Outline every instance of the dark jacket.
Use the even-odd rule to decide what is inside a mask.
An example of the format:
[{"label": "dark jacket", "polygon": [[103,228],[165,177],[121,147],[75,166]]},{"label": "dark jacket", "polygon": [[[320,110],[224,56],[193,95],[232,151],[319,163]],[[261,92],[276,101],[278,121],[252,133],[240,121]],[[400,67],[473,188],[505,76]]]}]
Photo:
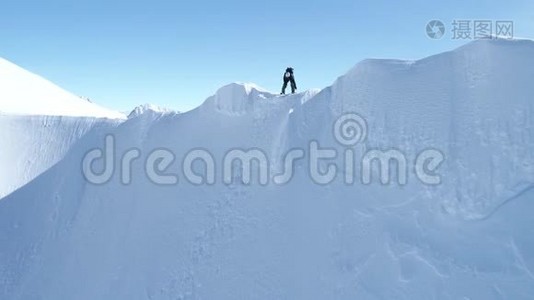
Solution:
[{"label": "dark jacket", "polygon": [[[294,80],[294,69],[292,68],[287,68],[285,72],[284,73],[284,80],[289,80],[289,78],[293,78]],[[288,72],[290,76],[286,76],[287,73],[288,75]]]}]

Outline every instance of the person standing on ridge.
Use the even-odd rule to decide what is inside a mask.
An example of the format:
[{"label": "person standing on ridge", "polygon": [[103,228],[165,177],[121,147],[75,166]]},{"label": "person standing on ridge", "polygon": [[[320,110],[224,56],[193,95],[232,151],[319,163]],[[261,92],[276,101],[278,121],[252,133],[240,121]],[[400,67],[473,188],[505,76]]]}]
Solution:
[{"label": "person standing on ridge", "polygon": [[283,84],[281,95],[285,95],[285,91],[289,82],[291,83],[291,87],[292,93],[293,95],[297,89],[297,88],[294,76],[294,70],[292,67],[288,67],[284,73]]}]

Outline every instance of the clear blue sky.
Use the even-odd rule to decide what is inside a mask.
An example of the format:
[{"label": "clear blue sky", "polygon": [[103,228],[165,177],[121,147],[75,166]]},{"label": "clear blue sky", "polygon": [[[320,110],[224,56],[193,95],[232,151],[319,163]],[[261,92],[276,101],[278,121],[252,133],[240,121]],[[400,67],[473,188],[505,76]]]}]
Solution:
[{"label": "clear blue sky", "polygon": [[[236,81],[253,82],[275,92],[279,91],[282,72],[289,64],[295,68],[300,91],[310,88],[324,88],[363,58],[397,58],[416,59],[454,48],[466,42],[451,39],[452,21],[456,19],[514,20],[515,37],[532,37],[534,30],[534,0],[493,1],[387,1],[325,0],[287,1],[275,0],[261,1],[245,0],[135,1],[72,0],[68,1],[16,0],[2,0],[0,4],[0,56],[43,76],[73,93],[90,98],[97,103],[117,110],[128,111],[140,103],[152,103],[180,110],[186,110],[195,107],[222,85]],[[430,40],[425,33],[425,26],[431,19],[441,19],[447,27],[446,36],[439,40]]]}]

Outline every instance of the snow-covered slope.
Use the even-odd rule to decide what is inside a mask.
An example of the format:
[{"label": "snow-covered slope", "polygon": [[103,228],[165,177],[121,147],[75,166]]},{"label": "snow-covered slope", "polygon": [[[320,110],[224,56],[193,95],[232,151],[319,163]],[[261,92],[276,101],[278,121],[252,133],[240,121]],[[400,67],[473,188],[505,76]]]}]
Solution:
[{"label": "snow-covered slope", "polygon": [[[199,108],[183,114],[142,112],[116,127],[92,131],[72,147],[67,157],[30,183],[0,201],[0,299],[448,299],[530,299],[534,292],[534,223],[528,213],[534,208],[534,123],[533,109],[534,43],[530,41],[478,41],[455,50],[417,61],[365,60],[324,90],[280,97],[246,84],[232,84],[222,88]],[[349,148],[357,156],[372,150],[397,150],[405,155],[409,164],[407,185],[396,184],[397,175],[390,184],[380,185],[375,168],[373,184],[363,184],[359,176],[350,184],[345,183],[345,169],[337,168],[337,179],[326,185],[314,183],[309,171],[312,167],[309,148],[315,141],[323,148],[336,149],[340,155],[329,163],[340,163]],[[284,155],[293,149],[306,149],[306,158],[295,162],[293,179],[287,183],[244,184],[244,173],[234,173],[232,183],[224,184],[223,157],[235,148],[260,150],[268,158],[269,176],[284,170]],[[114,137],[114,160],[106,163],[116,168],[111,179],[101,186],[88,183],[81,170],[84,156],[94,148],[103,148],[107,135]],[[191,184],[182,170],[185,155],[194,149],[205,149],[215,158],[215,184]],[[367,139],[352,147],[336,142],[334,124],[345,113],[356,113],[366,119]],[[438,171],[442,184],[424,185],[414,174],[414,160],[419,153],[430,148],[438,150],[446,157]],[[165,170],[160,168],[155,174],[177,174],[178,182],[168,185],[154,182],[154,172],[146,172],[147,157],[165,148],[174,154],[174,162]],[[142,153],[129,170],[120,162],[133,150]],[[357,132],[347,127],[343,133],[349,137]],[[94,165],[97,170],[106,169],[101,160]],[[326,173],[328,160],[318,165]],[[201,173],[203,166],[194,164],[193,169]],[[361,171],[360,161],[355,161],[355,168]]]},{"label": "snow-covered slope", "polygon": [[0,114],[37,115],[67,116],[108,118],[115,119],[123,119],[126,117],[120,113],[100,107],[99,106],[66,91],[41,77],[31,73],[4,59],[0,58]]},{"label": "snow-covered slope", "polygon": [[4,142],[0,155],[0,199],[26,184],[61,160],[74,144],[92,130],[117,126],[121,121],[96,118],[80,117],[42,116],[0,115],[0,140]]},{"label": "snow-covered slope", "polygon": [[0,58],[0,139],[4,142],[0,155],[0,198],[12,192],[30,181],[62,159],[72,145],[95,127],[108,126],[114,126],[126,118],[123,114],[102,108],[88,101],[63,90],[52,83],[17,66],[12,63]]}]

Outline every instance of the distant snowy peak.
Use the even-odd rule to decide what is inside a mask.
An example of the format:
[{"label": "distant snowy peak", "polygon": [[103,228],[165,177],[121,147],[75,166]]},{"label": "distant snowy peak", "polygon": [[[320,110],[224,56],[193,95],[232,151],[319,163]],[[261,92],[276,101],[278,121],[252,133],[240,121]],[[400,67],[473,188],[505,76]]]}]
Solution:
[{"label": "distant snowy peak", "polygon": [[145,104],[143,105],[138,106],[132,110],[128,116],[128,119],[134,118],[144,114],[147,113],[155,113],[159,114],[174,113],[180,113],[177,111],[162,107],[152,104]]},{"label": "distant snowy peak", "polygon": [[118,112],[106,109],[64,90],[51,82],[20,67],[0,57],[0,114],[23,115],[71,116],[80,117],[91,117],[115,119],[125,119],[124,115]]}]

